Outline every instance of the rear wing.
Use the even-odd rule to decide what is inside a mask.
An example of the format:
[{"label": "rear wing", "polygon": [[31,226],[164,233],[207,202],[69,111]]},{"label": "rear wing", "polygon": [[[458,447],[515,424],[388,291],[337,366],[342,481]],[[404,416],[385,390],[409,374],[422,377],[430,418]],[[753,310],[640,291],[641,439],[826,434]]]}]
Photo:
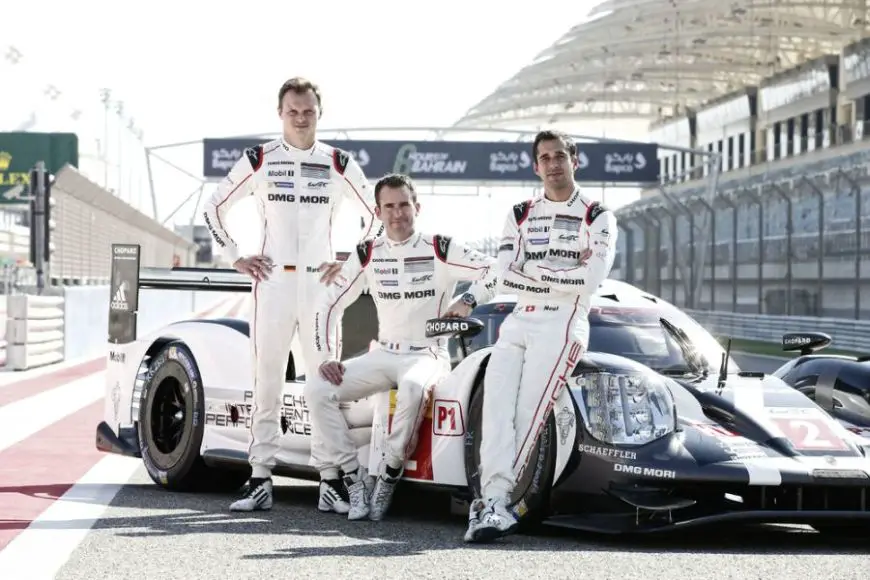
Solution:
[{"label": "rear wing", "polygon": [[137,244],[112,244],[108,331],[110,344],[125,344],[135,341],[137,334],[137,324],[140,289],[194,291],[239,292],[251,292],[252,284],[250,277],[231,269],[191,268],[158,268],[152,267],[140,268],[141,254],[141,246]]},{"label": "rear wing", "polygon": [[[139,291],[143,289],[230,292],[251,292],[252,284],[250,277],[233,269],[178,267],[172,268],[140,267],[141,247],[137,244],[112,244],[109,316],[109,344],[124,344],[136,340],[136,324],[137,320]],[[336,258],[340,261],[345,261],[350,252],[336,252]]]},{"label": "rear wing", "polygon": [[164,268],[146,267],[138,269],[138,289],[153,289],[199,291],[234,292],[249,292],[252,288],[252,283],[250,277],[232,269],[193,268],[186,267]]}]

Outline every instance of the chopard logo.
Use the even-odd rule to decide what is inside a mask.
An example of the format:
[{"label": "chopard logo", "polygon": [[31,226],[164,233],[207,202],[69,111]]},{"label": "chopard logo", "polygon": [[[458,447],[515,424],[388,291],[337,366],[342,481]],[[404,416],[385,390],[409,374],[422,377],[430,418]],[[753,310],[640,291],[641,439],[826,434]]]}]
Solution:
[{"label": "chopard logo", "polygon": [[468,322],[462,321],[436,321],[434,322],[427,322],[425,331],[430,334],[434,333],[455,332],[465,332],[469,330],[470,326]]}]

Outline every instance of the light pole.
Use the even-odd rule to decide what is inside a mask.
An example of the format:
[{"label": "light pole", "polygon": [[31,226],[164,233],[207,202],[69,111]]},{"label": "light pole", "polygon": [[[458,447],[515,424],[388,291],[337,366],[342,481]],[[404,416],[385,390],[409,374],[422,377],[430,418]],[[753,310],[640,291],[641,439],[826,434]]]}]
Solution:
[{"label": "light pole", "polygon": [[104,125],[103,138],[100,149],[100,157],[103,163],[104,172],[103,187],[104,189],[108,189],[108,155],[109,111],[111,95],[111,89],[100,89],[101,100],[104,108]]}]

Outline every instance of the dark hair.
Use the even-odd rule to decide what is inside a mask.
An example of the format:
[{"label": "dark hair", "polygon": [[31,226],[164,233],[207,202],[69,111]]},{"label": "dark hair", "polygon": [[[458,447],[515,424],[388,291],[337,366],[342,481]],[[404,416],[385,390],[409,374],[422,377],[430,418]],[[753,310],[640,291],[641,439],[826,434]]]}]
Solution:
[{"label": "dark hair", "polygon": [[320,90],[317,84],[303,77],[293,77],[283,83],[278,93],[278,107],[280,110],[284,96],[289,92],[293,92],[300,95],[304,95],[309,91],[313,92],[318,104],[319,113],[322,114],[322,104]]},{"label": "dark hair", "polygon": [[381,177],[377,182],[374,189],[374,193],[376,206],[380,206],[380,192],[385,187],[398,189],[404,187],[408,189],[410,193],[412,201],[416,204],[417,196],[415,186],[410,176],[404,174],[392,173]]},{"label": "dark hair", "polygon": [[533,146],[533,159],[536,164],[537,162],[538,148],[540,143],[544,141],[559,140],[566,146],[571,156],[577,156],[577,146],[573,139],[565,133],[557,130],[543,130],[536,134]]}]

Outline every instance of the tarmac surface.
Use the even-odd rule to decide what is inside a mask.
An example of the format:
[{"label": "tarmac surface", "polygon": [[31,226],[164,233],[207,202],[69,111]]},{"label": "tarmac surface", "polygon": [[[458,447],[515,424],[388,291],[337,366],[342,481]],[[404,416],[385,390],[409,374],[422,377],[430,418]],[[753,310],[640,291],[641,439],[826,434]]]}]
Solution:
[{"label": "tarmac surface", "polygon": [[316,487],[313,483],[277,478],[276,504],[270,513],[232,514],[226,508],[232,496],[181,495],[158,490],[140,468],[118,495],[56,577],[65,580],[88,580],[94,578],[185,579],[244,578],[493,578],[508,579],[551,578],[639,579],[668,578],[762,579],[773,578],[866,578],[870,565],[870,547],[865,537],[829,536],[805,529],[774,526],[759,528],[710,528],[654,538],[602,538],[555,529],[524,536],[517,535],[487,546],[463,544],[464,518],[449,515],[444,498],[435,493],[399,493],[390,519],[379,522],[353,522],[335,514],[322,514],[316,510]]}]

